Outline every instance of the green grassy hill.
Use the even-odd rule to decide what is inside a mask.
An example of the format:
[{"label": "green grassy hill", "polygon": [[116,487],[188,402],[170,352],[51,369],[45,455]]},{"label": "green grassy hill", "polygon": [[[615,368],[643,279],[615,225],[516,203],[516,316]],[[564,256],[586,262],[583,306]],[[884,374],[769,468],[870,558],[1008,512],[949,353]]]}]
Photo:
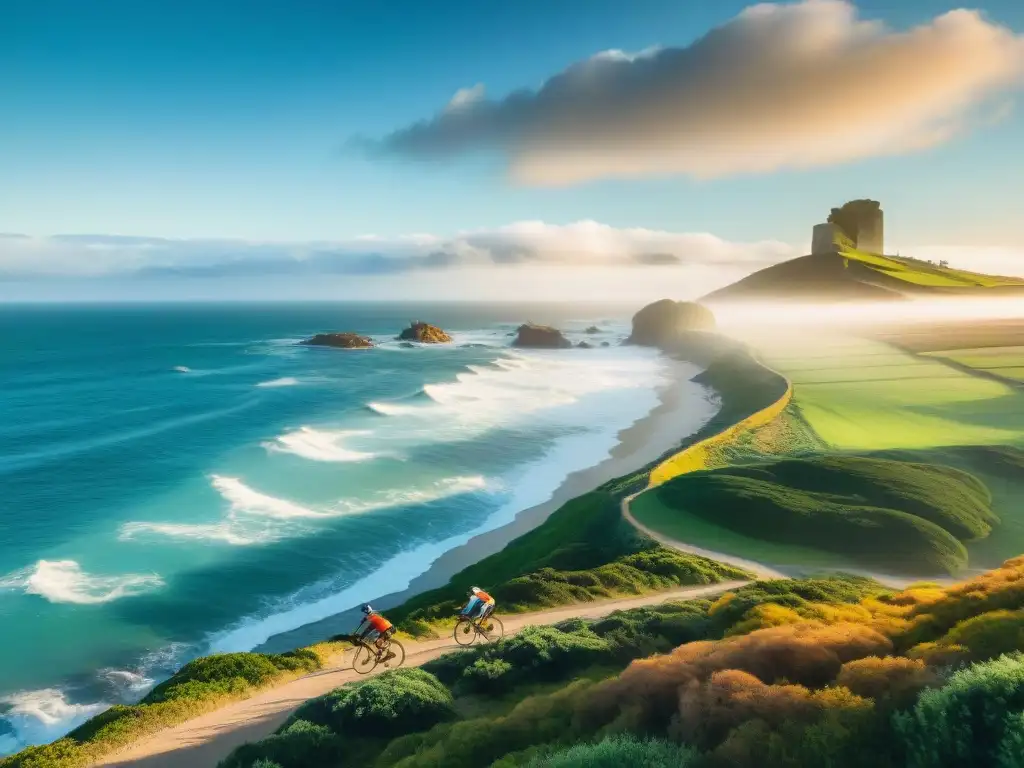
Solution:
[{"label": "green grassy hill", "polygon": [[[789,459],[751,466],[739,466],[684,474],[653,491],[669,517],[674,509],[752,539],[811,548],[842,554],[864,565],[896,573],[929,574],[958,571],[968,563],[964,542],[986,537],[998,521],[989,508],[991,498],[985,486],[974,476],[950,467],[889,460],[839,456],[823,456],[804,459]],[[641,519],[647,510],[638,508]]]},{"label": "green grassy hill", "polygon": [[743,300],[775,300],[880,301],[901,300],[911,296],[931,295],[940,296],[983,296],[1024,295],[1024,278],[989,275],[939,266],[919,259],[871,254],[851,248],[841,248],[838,253],[804,256],[765,268],[701,298],[700,302],[710,304]]}]

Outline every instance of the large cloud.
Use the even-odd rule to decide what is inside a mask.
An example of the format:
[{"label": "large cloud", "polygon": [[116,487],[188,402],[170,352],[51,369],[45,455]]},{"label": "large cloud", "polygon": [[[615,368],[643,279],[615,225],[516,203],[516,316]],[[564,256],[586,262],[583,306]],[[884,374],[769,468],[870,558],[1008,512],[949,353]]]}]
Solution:
[{"label": "large cloud", "polygon": [[251,277],[285,275],[383,275],[419,270],[439,270],[517,265],[548,265],[604,267],[699,266],[745,267],[752,269],[796,255],[794,248],[778,242],[732,243],[708,234],[676,233],[638,228],[620,229],[591,221],[555,225],[538,222],[520,222],[496,229],[467,231],[448,237],[425,234],[388,238],[369,235],[339,242],[257,243],[234,240],[182,240],[102,235],[67,235],[44,238],[0,236],[0,280],[42,277],[97,277],[113,275],[188,277]]},{"label": "large cloud", "polygon": [[499,100],[486,99],[481,84],[462,91],[432,119],[399,130],[373,145],[379,151],[415,158],[438,158],[478,149],[499,149],[507,154],[514,179],[534,185],[564,185],[599,178],[681,173],[701,178],[827,165],[924,149],[943,142],[967,127],[974,110],[1020,80],[1024,58],[1023,38],[969,10],[951,11],[907,32],[892,32],[879,23],[860,20],[853,5],[843,0],[808,0],[791,5],[755,4],[688,47],[651,49],[634,55],[612,50],[577,63],[549,79],[538,91],[521,90]]}]

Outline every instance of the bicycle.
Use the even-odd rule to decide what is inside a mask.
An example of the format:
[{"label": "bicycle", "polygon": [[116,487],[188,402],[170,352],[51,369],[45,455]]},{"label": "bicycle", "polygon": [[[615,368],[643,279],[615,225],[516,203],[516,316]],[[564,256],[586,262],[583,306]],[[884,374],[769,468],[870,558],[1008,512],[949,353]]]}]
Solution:
[{"label": "bicycle", "polygon": [[388,637],[369,643],[358,638],[354,637],[349,639],[356,648],[352,663],[353,669],[359,674],[367,674],[375,669],[378,665],[382,665],[386,668],[395,669],[401,667],[405,659],[405,650],[403,645],[398,641]]},{"label": "bicycle", "polygon": [[501,639],[504,635],[504,628],[500,619],[489,613],[483,617],[476,619],[471,618],[460,613],[454,629],[454,638],[459,645],[466,646],[472,645],[478,638],[483,638],[483,642],[493,642]]}]

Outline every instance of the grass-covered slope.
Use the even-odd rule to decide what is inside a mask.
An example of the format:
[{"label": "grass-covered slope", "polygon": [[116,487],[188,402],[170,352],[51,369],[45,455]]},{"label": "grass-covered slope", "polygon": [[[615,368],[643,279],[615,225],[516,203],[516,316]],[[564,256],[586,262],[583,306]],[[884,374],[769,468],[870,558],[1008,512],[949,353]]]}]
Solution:
[{"label": "grass-covered slope", "polygon": [[683,511],[751,538],[820,549],[847,555],[865,564],[894,572],[915,573],[955,572],[966,564],[967,556],[963,541],[986,537],[997,520],[989,508],[990,495],[979,479],[954,468],[881,459],[829,456],[803,459],[789,459],[753,466],[731,467],[682,475],[653,491],[664,506]]},{"label": "grass-covered slope", "polygon": [[617,495],[604,491],[595,491],[568,502],[537,528],[512,541],[504,549],[455,574],[446,586],[426,592],[387,612],[389,616],[403,631],[416,635],[431,633],[431,623],[449,621],[465,600],[470,586],[481,586],[496,598],[502,612],[518,612],[627,594],[635,594],[693,584],[705,584],[748,577],[743,571],[702,558],[666,549],[640,533],[622,519]]},{"label": "grass-covered slope", "polygon": [[155,688],[137,704],[114,706],[88,721],[64,737],[46,745],[30,747],[0,761],[1,768],[75,768],[88,765],[97,759],[150,733],[212,710],[230,701],[244,698],[260,688],[323,668],[333,656],[344,649],[340,644],[326,643],[284,654],[230,653],[196,659],[183,667],[172,677]]},{"label": "grass-covered slope", "polygon": [[939,265],[913,258],[872,254],[852,248],[845,248],[840,252],[843,257],[878,273],[917,286],[951,289],[978,288],[1024,288],[1024,278],[983,274]]},{"label": "grass-covered slope", "polygon": [[559,626],[533,630],[494,645],[451,654],[415,673],[402,671],[346,687],[303,707],[278,735],[238,750],[222,768],[312,768],[316,766],[387,768],[513,768],[601,768],[608,766],[715,768],[1020,768],[1024,763],[1024,661],[1020,618],[1024,611],[1024,557],[965,583],[947,588],[921,584],[893,593],[866,579],[783,580],[752,584],[713,601],[701,600],[617,613],[599,621],[571,620]]}]

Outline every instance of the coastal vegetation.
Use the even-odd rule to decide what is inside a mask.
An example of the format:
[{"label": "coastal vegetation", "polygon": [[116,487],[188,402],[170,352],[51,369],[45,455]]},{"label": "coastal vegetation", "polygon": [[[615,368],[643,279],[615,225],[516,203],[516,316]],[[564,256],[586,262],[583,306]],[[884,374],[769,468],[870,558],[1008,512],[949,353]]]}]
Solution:
[{"label": "coastal vegetation", "polygon": [[[1024,557],[963,583],[946,588],[920,583],[895,593],[868,579],[842,578],[757,582],[712,600],[695,600],[620,612],[600,620],[574,620],[440,658],[411,676],[411,670],[386,673],[373,681],[351,684],[305,706],[273,737],[237,751],[221,765],[225,768],[304,768],[315,766],[541,766],[548,768],[629,764],[657,766],[886,768],[973,765],[995,768],[1019,768],[1024,720],[1024,655],[1019,653],[1024,605]],[[393,707],[399,691],[427,715],[420,721]],[[358,695],[366,703],[353,721],[349,701]],[[381,715],[390,725],[368,725]]]},{"label": "coastal vegetation", "polygon": [[45,745],[29,747],[0,761],[0,768],[75,768],[91,764],[95,760],[162,728],[168,727],[217,708],[231,701],[247,697],[257,690],[324,668],[347,646],[337,643],[323,643],[283,654],[231,653],[199,658],[187,664],[170,678],[153,689],[138,704],[116,705],[89,720],[64,737]]},{"label": "coastal vegetation", "polygon": [[521,612],[624,595],[634,595],[688,585],[711,584],[726,580],[750,578],[744,571],[700,557],[681,553],[661,546],[632,527],[621,517],[618,494],[600,489],[566,503],[537,528],[512,541],[504,549],[472,565],[452,577],[446,586],[420,594],[387,613],[403,632],[416,636],[432,635],[452,622],[456,611],[464,604],[469,585],[480,584],[500,602],[502,612]]}]

